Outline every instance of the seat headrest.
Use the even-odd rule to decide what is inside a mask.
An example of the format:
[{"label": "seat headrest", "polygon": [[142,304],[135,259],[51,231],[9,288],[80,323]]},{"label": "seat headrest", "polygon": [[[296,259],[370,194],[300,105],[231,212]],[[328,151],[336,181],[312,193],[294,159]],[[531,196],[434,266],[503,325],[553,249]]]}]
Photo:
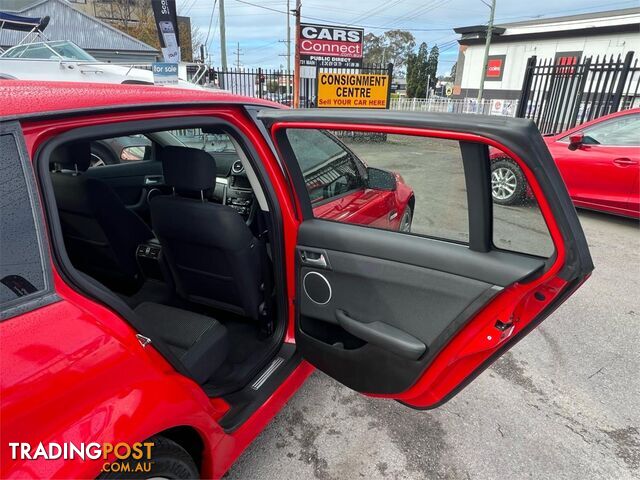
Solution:
[{"label": "seat headrest", "polygon": [[159,158],[162,162],[164,181],[166,185],[174,187],[178,190],[189,191],[197,191],[210,189],[215,186],[216,178],[216,163],[214,158],[208,153],[203,150],[192,148],[176,146],[166,146],[158,152]]},{"label": "seat headrest", "polygon": [[83,172],[87,170],[91,163],[91,150],[89,142],[76,142],[60,145],[54,150],[50,158],[50,164],[56,164],[60,168],[79,172]]}]

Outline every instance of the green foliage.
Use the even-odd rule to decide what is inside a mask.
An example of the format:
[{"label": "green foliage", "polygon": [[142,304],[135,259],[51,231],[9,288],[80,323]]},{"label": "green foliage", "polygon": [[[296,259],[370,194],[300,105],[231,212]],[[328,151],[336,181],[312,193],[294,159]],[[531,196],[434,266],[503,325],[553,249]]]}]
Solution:
[{"label": "green foliage", "polygon": [[372,33],[365,34],[363,49],[365,63],[377,63],[382,64],[393,63],[395,72],[403,71],[407,63],[408,58],[415,47],[415,39],[412,33],[402,30],[390,30],[378,36]]},{"label": "green foliage", "polygon": [[429,52],[427,44],[424,41],[419,48],[417,54],[410,53],[407,63],[407,96],[411,98],[425,98],[427,89],[435,85],[438,66],[439,49],[436,44]]}]

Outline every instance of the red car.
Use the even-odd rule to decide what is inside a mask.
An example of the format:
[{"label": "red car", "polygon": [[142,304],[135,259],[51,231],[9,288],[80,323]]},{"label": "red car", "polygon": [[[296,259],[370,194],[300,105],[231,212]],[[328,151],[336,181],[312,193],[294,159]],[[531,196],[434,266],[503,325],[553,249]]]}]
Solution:
[{"label": "red car", "polygon": [[[543,137],[545,142],[561,173],[575,206],[615,214],[636,218],[640,218],[640,109],[631,109],[618,112],[598,118],[558,134]],[[492,150],[492,168],[493,198],[497,203],[507,205],[516,204],[531,195],[521,170],[503,153],[497,150]]]},{"label": "red car", "polygon": [[[429,409],[445,403],[562,304],[589,276],[593,267],[585,237],[559,174],[533,124],[519,119],[488,119],[479,124],[474,116],[355,110],[287,110],[269,102],[227,94],[129,85],[31,83],[1,82],[0,177],[2,212],[0,219],[0,438],[0,477],[5,478],[220,478],[316,368],[362,394],[403,402],[408,408]],[[410,234],[401,222],[413,194],[397,175],[366,167],[328,131],[346,131],[449,139],[460,148],[467,185],[469,242]],[[506,151],[525,173],[548,229],[554,252],[547,258],[495,248],[491,239],[492,212],[486,145]],[[142,134],[151,141],[141,160],[90,168],[92,141]],[[175,143],[175,131],[187,138],[194,132],[234,144],[236,159],[230,165],[221,146],[219,154]]]}]

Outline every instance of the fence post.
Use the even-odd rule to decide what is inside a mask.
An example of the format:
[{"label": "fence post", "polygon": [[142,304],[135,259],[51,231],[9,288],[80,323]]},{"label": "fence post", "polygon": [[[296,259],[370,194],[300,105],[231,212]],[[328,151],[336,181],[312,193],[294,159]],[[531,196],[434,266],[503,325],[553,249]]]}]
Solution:
[{"label": "fence post", "polygon": [[257,78],[258,82],[258,98],[262,99],[263,94],[262,89],[263,84],[262,77],[262,69],[260,66],[258,69],[258,74]]},{"label": "fence post", "polygon": [[633,51],[628,51],[626,55],[620,74],[619,81],[617,88],[612,100],[610,113],[618,111],[624,88],[630,68],[634,53]]},{"label": "fence post", "polygon": [[525,117],[529,94],[531,87],[534,71],[537,61],[537,56],[533,55],[527,60],[521,93],[516,113],[516,117],[523,118]]}]

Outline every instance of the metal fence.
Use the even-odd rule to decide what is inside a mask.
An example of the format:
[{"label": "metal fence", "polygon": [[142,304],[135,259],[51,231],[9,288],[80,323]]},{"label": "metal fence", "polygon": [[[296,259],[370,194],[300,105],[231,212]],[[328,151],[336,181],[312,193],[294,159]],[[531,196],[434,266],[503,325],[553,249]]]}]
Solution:
[{"label": "metal fence", "polygon": [[530,57],[527,64],[517,116],[533,119],[542,133],[555,133],[607,114],[636,106],[639,102],[640,68],[633,52],[628,52],[624,58],[620,55],[616,58],[603,56],[589,57],[580,62],[559,62],[551,58],[538,60],[536,56]]},{"label": "metal fence", "polygon": [[287,105],[291,105],[293,97],[293,74],[283,70],[257,68],[253,69],[239,68],[241,69],[214,70],[214,82],[221,88],[240,95],[266,99],[278,102]]},{"label": "metal fence", "polygon": [[[293,74],[283,70],[257,68],[253,69],[239,68],[232,68],[227,70],[215,69],[212,75],[214,83],[221,88],[240,95],[268,99],[289,106],[293,106]],[[386,65],[378,64],[369,64],[357,69],[347,69],[331,67],[301,67],[303,74],[300,79],[300,108],[310,108],[316,106],[318,73],[322,72],[343,73],[360,73],[383,74],[389,75],[389,84],[391,84],[393,76],[393,64]]]},{"label": "metal fence", "polygon": [[518,100],[489,100],[485,99],[479,102],[474,98],[455,99],[439,97],[426,98],[392,98],[390,102],[390,109],[396,110],[413,111],[455,113],[462,113],[492,115],[509,116],[515,116],[518,104]]}]

